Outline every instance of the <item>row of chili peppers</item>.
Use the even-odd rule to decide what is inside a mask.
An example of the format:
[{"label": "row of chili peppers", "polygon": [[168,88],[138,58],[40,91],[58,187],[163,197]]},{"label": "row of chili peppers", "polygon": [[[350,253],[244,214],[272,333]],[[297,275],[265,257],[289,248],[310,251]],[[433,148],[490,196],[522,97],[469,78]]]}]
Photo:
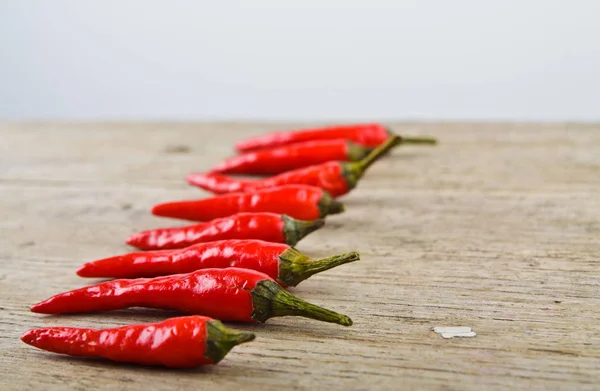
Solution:
[{"label": "row of chili peppers", "polygon": [[[188,314],[202,314],[168,319],[160,323],[142,324],[99,330],[83,328],[55,327],[29,330],[20,338],[26,343],[45,350],[77,356],[100,357],[123,362],[174,367],[190,367],[219,362],[234,346],[255,339],[254,333],[233,331],[219,321],[263,322],[276,316],[300,316],[347,326],[353,325],[349,317],[307,302],[289,293],[284,287],[294,286],[313,275],[343,264],[359,260],[359,253],[353,252],[317,259],[310,258],[293,247],[302,238],[323,226],[326,215],[344,212],[344,205],[335,199],[351,191],[370,166],[396,146],[405,143],[434,144],[435,140],[427,138],[404,138],[392,134],[380,124],[360,124],[271,134],[247,140],[236,145],[239,155],[225,161],[206,173],[193,174],[187,177],[189,183],[220,195],[206,199],[165,203],[151,208],[154,215],[197,221],[195,225],[150,230],[134,234],[127,239],[128,244],[146,251],[130,253],[87,263],[76,271],[79,276],[117,279],[59,294],[32,306],[30,311],[47,314],[77,313],[123,309],[137,306],[173,310]],[[230,174],[276,175],[260,180],[244,180],[223,176]]]}]

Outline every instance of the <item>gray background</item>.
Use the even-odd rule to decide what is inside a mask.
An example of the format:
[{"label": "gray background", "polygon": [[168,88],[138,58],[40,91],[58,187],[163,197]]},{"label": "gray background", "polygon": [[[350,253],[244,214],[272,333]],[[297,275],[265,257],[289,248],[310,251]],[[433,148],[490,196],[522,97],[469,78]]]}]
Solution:
[{"label": "gray background", "polygon": [[261,0],[253,1],[34,1],[0,0],[0,117],[23,119],[176,119],[346,120],[377,119],[600,120],[600,0],[560,1],[538,0],[504,1],[333,1],[314,0],[292,1]]}]

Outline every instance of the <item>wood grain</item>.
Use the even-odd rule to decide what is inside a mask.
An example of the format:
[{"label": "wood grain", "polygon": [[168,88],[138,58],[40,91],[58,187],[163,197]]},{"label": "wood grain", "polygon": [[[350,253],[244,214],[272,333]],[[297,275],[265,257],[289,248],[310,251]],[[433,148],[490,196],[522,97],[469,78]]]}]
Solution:
[{"label": "wood grain", "polygon": [[[137,310],[78,316],[41,316],[28,312],[28,306],[55,293],[94,282],[78,278],[73,271],[83,262],[128,251],[122,240],[134,231],[181,222],[153,217],[147,212],[153,203],[208,195],[183,183],[188,172],[205,169],[229,155],[233,141],[261,132],[306,124],[263,124],[0,123],[0,352],[0,390],[45,389],[207,389],[440,389],[526,389],[583,390],[600,389],[600,125],[554,124],[397,124],[392,128],[401,134],[438,136],[438,147],[402,147],[372,168],[355,191],[345,198],[347,213],[330,217],[325,228],[300,242],[299,249],[316,257],[357,249],[363,260],[314,277],[293,290],[298,296],[351,316],[356,323],[351,329],[304,319],[281,318],[257,325],[231,324],[236,328],[255,331],[258,339],[235,349],[217,366],[187,371],[137,367],[63,357],[36,350],[18,341],[19,334],[31,327],[58,325],[105,327],[164,319],[166,312]],[[430,330],[436,326],[470,326],[479,335],[474,339],[444,339]]]}]

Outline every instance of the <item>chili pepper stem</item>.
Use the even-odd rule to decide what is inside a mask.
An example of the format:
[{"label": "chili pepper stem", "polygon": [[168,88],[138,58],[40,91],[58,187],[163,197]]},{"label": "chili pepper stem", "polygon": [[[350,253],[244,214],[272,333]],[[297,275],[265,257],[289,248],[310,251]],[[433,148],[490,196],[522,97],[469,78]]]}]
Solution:
[{"label": "chili pepper stem", "polygon": [[376,148],[368,155],[363,159],[357,162],[349,163],[342,163],[343,175],[347,183],[348,189],[354,188],[357,184],[359,179],[363,176],[365,172],[373,163],[386,154],[393,148],[400,144],[402,139],[400,136],[392,135],[382,144]]},{"label": "chili pepper stem", "polygon": [[404,137],[402,136],[398,142],[398,144],[421,144],[434,145],[438,143],[437,139],[428,137]]},{"label": "chili pepper stem", "polygon": [[322,321],[339,324],[345,326],[351,326],[353,323],[349,317],[307,302],[299,298],[292,295],[275,282],[271,280],[265,280],[258,282],[252,291],[253,311],[252,318],[258,321],[263,322],[272,317],[285,316],[299,316]]},{"label": "chili pepper stem", "polygon": [[214,320],[207,323],[207,333],[205,357],[210,359],[215,364],[222,360],[233,347],[242,343],[248,342],[255,339],[255,334],[251,333],[234,331],[226,327],[218,320]]},{"label": "chili pepper stem", "polygon": [[317,205],[319,210],[320,217],[322,218],[330,214],[336,214],[341,213],[345,211],[345,205],[342,203],[336,200],[326,191],[322,190],[323,194]]},{"label": "chili pepper stem", "polygon": [[299,241],[307,235],[324,226],[325,222],[325,219],[309,220],[298,220],[282,214],[282,219],[284,223],[284,227],[283,229],[286,241],[286,243],[292,246],[296,245],[298,241]]},{"label": "chili pepper stem", "polygon": [[347,147],[347,151],[348,161],[352,162],[361,160],[369,154],[374,148],[362,146],[362,145],[355,143],[351,141],[346,141]]},{"label": "chili pepper stem", "polygon": [[387,128],[386,127],[386,132],[389,138],[390,137],[396,136],[400,137],[400,140],[397,140],[398,144],[426,144],[433,145],[437,144],[437,139],[430,137],[409,137],[399,136],[394,133],[391,129]]},{"label": "chili pepper stem", "polygon": [[329,206],[329,214],[336,214],[343,213],[345,210],[345,205],[342,203],[336,200],[332,200]]},{"label": "chili pepper stem", "polygon": [[360,178],[369,167],[390,150],[402,142],[402,138],[399,136],[391,136],[382,144],[376,148],[368,155],[365,158],[358,162],[354,163],[357,171]]},{"label": "chili pepper stem", "polygon": [[356,252],[352,252],[313,260],[295,249],[290,248],[279,256],[279,271],[277,280],[287,286],[295,286],[301,282],[318,273],[331,269],[340,265],[360,260],[360,255]]}]

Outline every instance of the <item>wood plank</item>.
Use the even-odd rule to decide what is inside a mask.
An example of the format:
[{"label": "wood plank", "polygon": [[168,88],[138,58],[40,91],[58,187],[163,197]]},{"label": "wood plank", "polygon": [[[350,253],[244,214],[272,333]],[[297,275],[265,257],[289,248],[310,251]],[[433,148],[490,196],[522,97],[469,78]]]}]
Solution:
[{"label": "wood plank", "polygon": [[[236,348],[218,366],[187,371],[146,368],[56,356],[30,348],[17,339],[29,327],[60,325],[104,327],[164,319],[166,312],[137,310],[73,316],[42,316],[28,312],[28,306],[55,293],[95,281],[78,278],[73,271],[85,261],[129,251],[123,240],[133,231],[183,222],[149,216],[151,204],[168,200],[202,197],[208,194],[185,184],[182,179],[190,171],[205,169],[230,154],[232,141],[265,131],[307,124],[267,124],[1,123],[0,132],[0,292],[3,298],[0,311],[1,389],[139,389],[143,387],[221,389],[277,387],[287,389],[519,389],[598,389],[600,378],[599,288],[600,284],[600,125],[564,124],[395,124],[397,133],[434,135],[441,140],[436,148],[403,147],[373,167],[355,191],[345,198],[347,213],[329,218],[326,227],[302,241],[298,249],[317,257],[354,249],[361,252],[362,260],[313,277],[293,290],[302,298],[349,315],[356,323],[350,329],[303,319],[279,318],[260,325],[232,324],[236,328],[256,331],[256,341]],[[469,326],[479,335],[474,339],[444,339],[430,330],[437,326]]]}]

